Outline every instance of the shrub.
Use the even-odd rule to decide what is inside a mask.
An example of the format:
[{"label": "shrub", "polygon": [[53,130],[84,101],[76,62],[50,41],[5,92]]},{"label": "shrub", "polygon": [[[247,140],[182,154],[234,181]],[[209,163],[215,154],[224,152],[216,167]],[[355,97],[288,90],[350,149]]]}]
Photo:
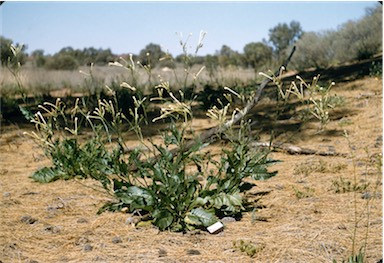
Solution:
[{"label": "shrub", "polygon": [[265,244],[255,244],[249,241],[240,240],[236,242],[234,240],[233,244],[233,248],[247,254],[248,256],[253,258],[265,248]]},{"label": "shrub", "polygon": [[336,31],[326,31],[318,33],[312,32],[305,32],[296,43],[298,53],[293,59],[293,63],[297,69],[301,70],[312,67],[321,68],[325,68],[337,63],[343,63],[358,59],[358,60],[370,58],[374,55],[382,51],[382,5],[377,5],[376,7],[367,9],[366,14],[362,19],[355,21],[350,21],[343,24]]},{"label": "shrub", "polygon": [[68,54],[57,54],[47,60],[45,66],[47,69],[58,70],[74,70],[78,69],[79,65],[76,59],[72,56]]},{"label": "shrub", "polygon": [[297,41],[296,46],[298,51],[292,61],[295,68],[299,70],[304,70],[312,67],[319,68],[325,68],[331,65],[335,62],[335,55],[334,50],[332,44],[333,40],[332,37],[334,33],[331,31],[325,31],[320,33],[312,32],[305,32],[299,40]]},{"label": "shrub", "polygon": [[[147,214],[149,220],[161,230],[170,229],[174,231],[183,231],[199,227],[206,227],[216,222],[218,216],[229,215],[236,215],[244,210],[244,201],[241,193],[249,189],[250,184],[245,182],[244,179],[264,180],[276,174],[267,171],[267,167],[275,162],[267,158],[269,152],[255,151],[249,147],[248,125],[244,123],[239,131],[226,133],[231,142],[227,149],[223,149],[222,157],[218,162],[208,154],[204,154],[199,151],[204,145],[198,140],[187,150],[174,152],[173,148],[185,149],[187,143],[186,136],[191,132],[190,121],[191,113],[187,105],[180,101],[168,90],[170,97],[164,101],[174,106],[165,107],[158,119],[171,118],[171,127],[163,135],[163,144],[145,145],[139,124],[139,109],[143,100],[139,102],[135,97],[135,110],[131,111],[132,119],[128,120],[118,109],[117,101],[101,101],[92,114],[85,112],[77,100],[71,111],[71,116],[65,117],[66,107],[59,99],[56,104],[46,103],[39,107],[46,112],[48,117],[44,117],[41,112],[36,113],[34,120],[38,132],[30,134],[42,144],[46,154],[53,160],[53,166],[38,170],[31,176],[34,180],[44,183],[59,179],[84,178],[90,177],[101,182],[105,189],[116,197],[116,202],[107,204],[99,211],[110,210],[119,210],[126,208],[133,213]],[[124,121],[130,124],[132,129],[136,131],[138,138],[151,154],[138,148],[129,153],[128,157],[124,158],[124,146],[120,127]],[[78,136],[82,119],[78,117],[84,117],[93,130],[93,136],[81,144]],[[112,133],[118,135],[117,144],[112,142]],[[149,156],[157,156],[155,163]],[[105,141],[112,143],[107,149]],[[105,118],[110,113],[111,121]],[[216,167],[208,172],[207,167]],[[68,138],[67,132],[73,135]],[[199,182],[202,177],[205,183]]]},{"label": "shrub", "polygon": [[[162,81],[157,87],[158,97],[151,99],[162,101],[161,115],[152,121],[167,119],[172,123],[162,136],[162,143],[158,144],[145,142],[140,121],[145,117],[145,113],[140,111],[146,98],[140,98],[133,87],[123,82],[121,88],[131,90],[135,108],[128,110],[129,118],[120,109],[118,93],[111,89],[104,92],[113,94],[111,100],[101,99],[94,110],[90,110],[84,102],[77,100],[73,106],[66,105],[59,98],[55,104],[46,102],[38,107],[44,112],[37,112],[32,121],[36,126],[36,131],[31,134],[42,146],[46,155],[52,159],[53,166],[38,170],[31,177],[40,182],[48,182],[60,179],[68,179],[76,177],[97,179],[109,193],[115,196],[116,200],[103,206],[100,211],[127,209],[131,212],[143,215],[161,230],[183,231],[195,228],[206,227],[216,222],[221,215],[236,215],[245,210],[245,202],[241,193],[249,189],[253,185],[244,181],[248,178],[263,180],[277,174],[266,169],[276,161],[268,159],[268,151],[256,151],[249,147],[249,125],[246,121],[240,125],[240,130],[227,129],[226,137],[230,139],[229,145],[223,148],[220,160],[216,160],[208,153],[201,153],[201,149],[206,146],[194,133],[191,125],[193,116],[190,103],[184,99],[184,93],[180,91],[177,99],[167,81]],[[135,149],[127,154],[122,133],[122,127],[127,124],[134,131],[143,147]],[[93,133],[92,138],[80,140],[79,133],[84,125],[91,128]],[[193,144],[186,139],[191,134],[197,137]],[[105,143],[110,144],[106,148]]]},{"label": "shrub", "polygon": [[[356,59],[367,59],[382,51],[382,5],[377,5],[376,7],[367,9],[365,17],[358,21],[350,21],[342,25],[342,26],[335,35],[336,39],[334,46],[338,60],[345,61]],[[349,46],[348,50],[344,47]]]}]

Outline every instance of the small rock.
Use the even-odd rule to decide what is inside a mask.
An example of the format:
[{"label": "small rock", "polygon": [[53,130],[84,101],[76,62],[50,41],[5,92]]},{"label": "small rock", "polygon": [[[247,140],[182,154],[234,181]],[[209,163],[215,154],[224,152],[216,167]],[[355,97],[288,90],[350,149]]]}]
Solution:
[{"label": "small rock", "polygon": [[84,253],[85,252],[88,252],[93,250],[93,246],[89,244],[85,244],[83,248]]},{"label": "small rock", "polygon": [[65,205],[63,202],[59,202],[48,206],[47,210],[49,211],[61,209],[64,209]]},{"label": "small rock", "polygon": [[83,245],[88,243],[89,242],[91,241],[86,237],[80,237],[75,243],[75,245]]},{"label": "small rock", "polygon": [[159,257],[166,257],[167,255],[167,251],[163,249],[159,249]]},{"label": "small rock", "polygon": [[364,192],[363,194],[362,192],[361,198],[366,200],[368,199],[375,198],[380,199],[381,197],[381,193],[375,193],[373,194],[369,192]]},{"label": "small rock", "polygon": [[367,199],[365,200],[370,199],[372,198],[372,197],[371,193],[367,192],[364,192],[361,197],[363,199]]},{"label": "small rock", "polygon": [[130,224],[135,224],[139,222],[139,219],[140,218],[131,216],[127,218],[125,222],[125,224],[129,225]]},{"label": "small rock", "polygon": [[331,145],[332,146],[328,146],[328,151],[330,152],[334,152],[332,153],[336,152],[336,151],[335,147]]},{"label": "small rock", "polygon": [[283,190],[285,188],[284,185],[278,184],[276,184],[275,187],[277,190]]},{"label": "small rock", "polygon": [[8,192],[4,192],[3,195],[3,197],[10,197],[11,194]]},{"label": "small rock", "polygon": [[114,237],[112,240],[112,243],[116,244],[121,243],[122,243],[122,241],[121,237],[117,236],[118,237]]},{"label": "small rock", "polygon": [[24,196],[32,195],[36,195],[39,193],[36,192],[31,191],[21,194]]},{"label": "small rock", "polygon": [[79,218],[77,221],[77,223],[88,223],[88,220],[84,218]]},{"label": "small rock", "polygon": [[37,222],[39,220],[28,215],[25,216],[22,216],[20,220],[22,223],[29,224],[33,224]]},{"label": "small rock", "polygon": [[193,249],[189,249],[186,251],[187,255],[201,255],[201,252],[197,250]]},{"label": "small rock", "polygon": [[236,219],[232,217],[223,217],[221,220],[222,223],[227,223],[236,222]]},{"label": "small rock", "polygon": [[50,232],[54,234],[60,233],[60,227],[54,226],[48,226],[44,228],[44,231]]}]

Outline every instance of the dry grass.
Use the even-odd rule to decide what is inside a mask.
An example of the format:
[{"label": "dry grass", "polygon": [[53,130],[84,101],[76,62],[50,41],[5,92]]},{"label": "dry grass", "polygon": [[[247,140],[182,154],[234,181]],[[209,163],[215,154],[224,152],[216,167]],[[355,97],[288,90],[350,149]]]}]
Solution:
[{"label": "dry grass", "polygon": [[[50,94],[55,96],[58,91],[62,96],[80,92],[89,92],[84,84],[87,76],[81,72],[89,73],[90,67],[83,66],[74,71],[62,70],[47,70],[27,65],[21,70],[21,79],[24,85],[28,90],[29,94]],[[232,86],[240,84],[249,83],[256,79],[259,75],[252,69],[245,69],[230,67],[225,69],[219,68],[215,71],[213,76],[209,76],[209,73],[205,68],[199,76],[198,81],[203,84],[220,82],[222,86]],[[123,80],[132,83],[132,76],[129,71],[122,68],[110,66],[94,66],[93,71],[94,77],[101,86],[110,85],[114,82],[120,84]],[[154,84],[159,83],[159,77],[170,82],[172,88],[179,89],[184,85],[184,78],[186,75],[184,67],[180,65],[174,69],[164,68],[155,68],[151,73],[151,79]],[[10,72],[5,68],[0,66],[0,94],[5,95],[12,95],[15,93],[14,84],[14,79]],[[137,68],[135,78],[137,79],[138,87],[145,89],[148,85],[148,73],[143,69]],[[188,75],[187,82],[188,86],[192,83],[194,75],[198,73],[202,66],[200,65],[194,65],[191,69]]]},{"label": "dry grass", "polygon": [[[370,202],[370,219],[367,223],[366,200],[358,193],[358,212],[362,217],[357,229],[357,248],[363,245],[365,228],[369,224],[368,244],[366,253],[368,262],[376,262],[382,258],[382,219],[381,176],[373,157],[381,154],[381,144],[378,139],[382,134],[382,81],[370,78],[335,86],[335,92],[346,99],[342,118],[332,120],[325,132],[316,135],[316,129],[310,125],[294,137],[294,143],[307,148],[320,149],[334,147],[337,152],[352,153],[341,130],[346,129],[350,135],[356,167],[355,173],[351,158],[335,157],[316,157],[273,153],[272,158],[284,161],[271,168],[279,171],[278,175],[266,181],[258,181],[256,186],[247,196],[252,200],[259,200],[255,205],[255,213],[246,213],[240,221],[227,223],[224,231],[216,235],[211,235],[205,232],[179,233],[159,232],[154,228],[137,228],[128,223],[129,214],[117,213],[104,213],[96,216],[97,211],[110,197],[103,193],[96,182],[91,180],[77,181],[59,181],[44,185],[33,182],[28,176],[39,167],[50,164],[30,140],[22,136],[22,131],[32,127],[18,128],[14,126],[1,127],[0,149],[0,261],[5,262],[320,262],[330,262],[334,259],[340,261],[351,255],[354,207],[353,198],[354,192],[336,193],[332,190],[332,181],[341,177],[352,181],[354,176],[371,184],[367,190],[373,193],[373,187],[379,178],[379,193]],[[252,243],[260,247],[252,258],[232,245],[241,240]],[[327,169],[313,169],[304,173],[297,173],[296,168],[306,163],[323,165]],[[314,189],[310,197],[297,198],[294,189]],[[202,127],[212,125],[205,120],[201,120]],[[287,134],[280,134],[279,141]]]}]

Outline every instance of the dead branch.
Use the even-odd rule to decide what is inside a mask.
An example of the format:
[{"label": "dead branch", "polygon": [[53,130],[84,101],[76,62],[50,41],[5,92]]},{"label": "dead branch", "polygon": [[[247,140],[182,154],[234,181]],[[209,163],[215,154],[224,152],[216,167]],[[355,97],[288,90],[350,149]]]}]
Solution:
[{"label": "dead branch", "polygon": [[294,155],[310,155],[331,156],[340,156],[345,157],[348,155],[344,153],[340,153],[332,151],[320,151],[312,149],[306,148],[304,148],[297,146],[285,143],[281,143],[259,142],[253,142],[250,144],[254,147],[264,147],[268,148],[273,151],[287,152],[288,153]]}]

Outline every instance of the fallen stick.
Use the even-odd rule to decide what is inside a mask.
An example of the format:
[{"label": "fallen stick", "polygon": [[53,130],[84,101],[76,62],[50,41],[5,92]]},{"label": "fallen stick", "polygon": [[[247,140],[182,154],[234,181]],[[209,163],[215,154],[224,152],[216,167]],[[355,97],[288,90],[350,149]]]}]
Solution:
[{"label": "fallen stick", "polygon": [[252,141],[251,146],[256,147],[266,147],[272,150],[273,151],[282,151],[293,155],[297,154],[308,155],[333,156],[339,156],[346,157],[347,155],[348,154],[329,151],[320,151],[312,149],[299,147],[294,145],[283,143],[258,142],[253,142]]}]

